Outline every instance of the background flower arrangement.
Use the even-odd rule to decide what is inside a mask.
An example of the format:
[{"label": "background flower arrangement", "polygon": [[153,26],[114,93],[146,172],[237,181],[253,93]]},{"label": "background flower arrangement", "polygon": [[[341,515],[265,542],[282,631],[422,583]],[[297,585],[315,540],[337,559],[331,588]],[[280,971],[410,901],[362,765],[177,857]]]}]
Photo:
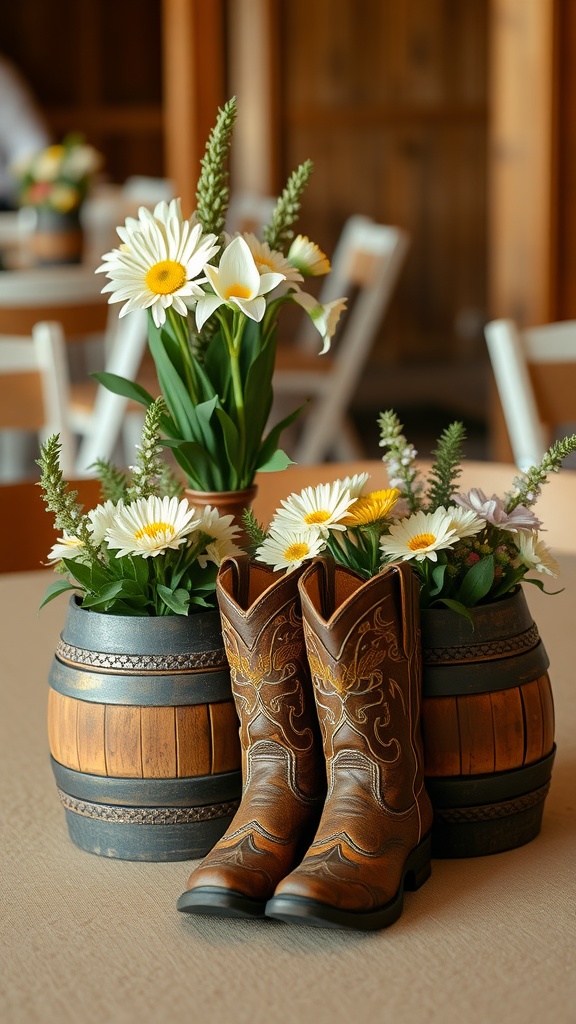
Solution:
[{"label": "background flower arrangement", "polygon": [[104,613],[141,616],[188,615],[196,611],[215,608],[215,580],[219,564],[226,555],[240,552],[234,540],[239,531],[232,523],[232,516],[221,516],[210,505],[198,511],[180,496],[181,489],[160,459],[159,422],[165,411],[161,398],[148,407],[136,466],[130,480],[107,461],[97,463],[103,499],[101,504],[85,513],[63,479],[59,464],[60,447],[58,437],[54,436],[43,445],[39,462],[42,472],[40,483],[48,510],[54,513],[55,526],[64,532],[52,548],[47,558],[62,576],[49,587],[42,604],[67,591],[81,591],[81,607]]},{"label": "background flower arrangement", "polygon": [[[203,491],[239,491],[252,485],[256,471],[284,469],[291,461],[278,447],[281,432],[295,419],[298,409],[264,434],[271,409],[279,311],[285,303],[296,302],[306,311],[320,332],[325,353],[346,300],[342,299],[323,306],[299,287],[304,278],[327,273],[331,267],[325,255],[305,236],[294,237],[292,226],[298,214],[301,195],[313,169],[309,160],[292,173],[261,240],[249,233],[231,238],[223,232],[230,197],[226,165],[236,113],[234,98],[221,109],[206,148],[197,189],[197,209],[189,220],[183,218],[179,199],[157,205],[153,212],[140,207],[138,219],[130,218],[117,230],[123,245],[104,255],[100,271],[110,279],[102,291],[110,292],[110,302],[122,302],[121,317],[140,306],[149,310],[149,343],[166,409],[161,421],[164,443],[171,448],[191,487]],[[149,406],[152,396],[138,385],[106,372],[95,376],[110,389]]]},{"label": "background flower arrangement", "polygon": [[544,588],[540,575],[558,576],[558,566],[539,534],[542,526],[532,509],[550,472],[557,472],[564,457],[576,449],[576,434],[554,443],[539,465],[514,479],[511,490],[502,498],[495,495],[489,498],[477,487],[464,494],[456,493],[465,434],[462,423],[452,423],[439,438],[428,478],[424,480],[415,463],[417,453],[402,433],[403,426],[391,410],[379,417],[380,435],[390,487],[384,490],[365,492],[368,473],[307,489],[282,501],[267,531],[258,526],[250,512],[244,518],[258,559],[288,571],[322,552],[330,552],[335,559],[368,579],[388,563],[408,561],[420,580],[420,607],[444,606],[466,615],[469,608],[496,600],[513,591],[522,580]]},{"label": "background flower arrangement", "polygon": [[95,174],[102,166],[102,156],[96,149],[85,143],[81,135],[69,134],[61,144],[52,145],[44,150],[14,164],[11,170],[18,184],[20,205],[50,210],[64,214],[79,208],[85,199]]}]

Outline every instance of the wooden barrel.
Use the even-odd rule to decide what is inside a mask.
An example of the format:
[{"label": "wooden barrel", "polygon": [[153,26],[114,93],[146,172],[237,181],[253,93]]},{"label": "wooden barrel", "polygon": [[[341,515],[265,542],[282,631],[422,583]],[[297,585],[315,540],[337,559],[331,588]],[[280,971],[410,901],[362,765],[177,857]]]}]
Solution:
[{"label": "wooden barrel", "polygon": [[237,720],[231,692],[229,671],[223,646],[219,613],[208,611],[191,616],[139,617],[108,615],[82,609],[73,597],[50,672],[48,727],[52,765],[72,840],[80,847],[95,854],[132,860],[177,860],[204,856],[224,832],[238,806],[241,789],[241,760]]},{"label": "wooden barrel", "polygon": [[82,261],[84,242],[84,236],[80,218],[80,211],[75,209],[67,213],[60,213],[54,210],[38,208],[37,213],[37,221],[35,229],[30,238],[29,246],[34,263],[39,266],[70,264],[76,264]]},{"label": "wooden barrel", "polygon": [[452,611],[438,609],[422,610],[423,678],[422,723],[426,786],[434,806],[433,853],[440,857],[461,857],[485,855],[517,847],[533,839],[540,831],[545,797],[548,791],[555,751],[553,698],[548,673],[548,657],[531,616],[522,589],[509,597],[471,610],[474,625]]}]

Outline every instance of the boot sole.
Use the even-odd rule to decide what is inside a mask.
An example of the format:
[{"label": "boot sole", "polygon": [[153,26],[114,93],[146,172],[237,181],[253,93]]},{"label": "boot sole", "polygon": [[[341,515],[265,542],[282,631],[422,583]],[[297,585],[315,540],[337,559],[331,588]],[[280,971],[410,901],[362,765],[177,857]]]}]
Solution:
[{"label": "boot sole", "polygon": [[179,911],[196,915],[256,919],[263,918],[266,904],[266,900],[254,900],[238,892],[223,888],[204,886],[186,891],[179,898],[176,905]]},{"label": "boot sole", "polygon": [[393,924],[400,916],[403,910],[404,890],[417,891],[431,875],[431,838],[429,834],[411,853],[405,862],[400,885],[393,899],[386,904],[371,911],[359,911],[343,910],[331,905],[305,897],[280,894],[271,898],[266,905],[265,913],[267,917],[290,923],[298,923],[321,928],[369,930],[378,930]]}]

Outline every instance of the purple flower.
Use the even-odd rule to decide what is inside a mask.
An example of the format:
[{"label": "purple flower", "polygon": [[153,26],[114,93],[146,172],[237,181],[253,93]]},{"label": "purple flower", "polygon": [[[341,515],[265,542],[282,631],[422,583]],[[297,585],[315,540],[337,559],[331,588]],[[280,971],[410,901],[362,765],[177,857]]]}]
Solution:
[{"label": "purple flower", "polygon": [[531,510],[520,504],[510,512],[506,511],[504,501],[494,494],[488,499],[481,489],[473,488],[465,495],[455,495],[454,502],[464,508],[474,511],[478,516],[499,529],[515,533],[519,530],[525,530],[538,531],[542,525]]}]

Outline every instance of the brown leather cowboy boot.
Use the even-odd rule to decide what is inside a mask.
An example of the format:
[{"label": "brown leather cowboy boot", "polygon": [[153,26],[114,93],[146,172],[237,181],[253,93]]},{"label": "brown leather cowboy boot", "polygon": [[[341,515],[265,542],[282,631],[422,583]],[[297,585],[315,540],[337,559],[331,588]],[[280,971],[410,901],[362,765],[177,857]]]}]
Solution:
[{"label": "brown leather cowboy boot", "polygon": [[220,568],[216,587],[236,709],[240,720],[243,790],[240,806],[226,833],[190,877],[187,890],[177,902],[178,909],[190,913],[246,917],[263,916],[266,902],[280,879],[291,870],[305,852],[317,826],[326,787],[324,761],[303,634],[300,602],[297,585],[301,570],[284,575],[265,566],[251,563],[246,555],[226,559]]},{"label": "brown leather cowboy boot", "polygon": [[324,745],[328,777],[328,793],[317,833],[303,861],[279,885],[266,908],[266,916],[324,927],[379,929],[392,923],[402,912],[404,888],[416,889],[430,876],[430,834],[433,810],[424,788],[420,716],[421,663],[417,582],[406,564],[391,566],[366,582],[351,571],[318,558],[304,573],[299,582],[306,642]]}]

